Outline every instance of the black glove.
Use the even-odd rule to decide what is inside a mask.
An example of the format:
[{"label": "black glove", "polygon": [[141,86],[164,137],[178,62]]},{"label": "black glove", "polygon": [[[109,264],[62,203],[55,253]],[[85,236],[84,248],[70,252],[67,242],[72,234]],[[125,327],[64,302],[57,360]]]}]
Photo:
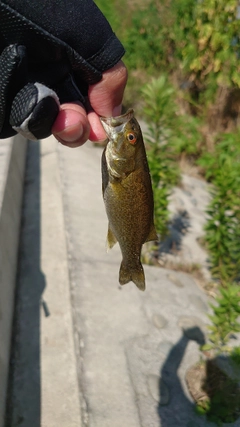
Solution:
[{"label": "black glove", "polygon": [[8,0],[0,2],[0,138],[10,137],[17,132],[21,133],[29,139],[41,139],[50,135],[52,126],[58,114],[60,103],[79,101],[84,104],[89,84],[97,83],[102,77],[102,72],[112,67],[120,60],[124,53],[123,47],[112,31],[108,23],[92,0],[46,0],[42,2],[35,0]]}]

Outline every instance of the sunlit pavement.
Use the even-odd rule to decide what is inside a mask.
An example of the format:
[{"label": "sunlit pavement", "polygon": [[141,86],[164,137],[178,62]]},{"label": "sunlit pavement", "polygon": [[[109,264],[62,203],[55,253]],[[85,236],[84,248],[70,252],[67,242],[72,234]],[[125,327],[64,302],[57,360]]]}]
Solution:
[{"label": "sunlit pavement", "polygon": [[118,283],[118,274],[121,258],[118,246],[106,253],[107,220],[101,193],[101,148],[97,148],[90,143],[78,149],[67,149],[50,138],[40,143],[29,143],[23,211],[14,330],[14,343],[11,366],[7,427],[79,427],[199,427],[212,425],[202,417],[197,416],[185,382],[186,370],[200,359],[199,345],[203,342],[206,329],[208,306],[208,298],[189,275],[155,267],[144,266],[146,278],[146,291],[142,294],[133,283],[120,287]]}]

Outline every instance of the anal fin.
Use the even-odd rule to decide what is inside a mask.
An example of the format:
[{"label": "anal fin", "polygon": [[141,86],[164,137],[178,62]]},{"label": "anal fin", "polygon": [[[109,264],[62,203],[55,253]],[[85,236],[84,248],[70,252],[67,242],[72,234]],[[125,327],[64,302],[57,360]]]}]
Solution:
[{"label": "anal fin", "polygon": [[117,239],[114,234],[110,227],[110,225],[108,225],[107,242],[107,250],[111,249],[117,242]]},{"label": "anal fin", "polygon": [[154,241],[158,241],[158,238],[154,224],[153,222],[151,225],[150,231],[145,241],[145,242]]}]

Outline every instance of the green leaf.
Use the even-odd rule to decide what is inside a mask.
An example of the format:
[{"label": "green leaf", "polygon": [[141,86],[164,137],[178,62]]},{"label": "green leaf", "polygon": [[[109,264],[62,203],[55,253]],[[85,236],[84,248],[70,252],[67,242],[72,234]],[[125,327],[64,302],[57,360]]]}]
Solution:
[{"label": "green leaf", "polygon": [[201,351],[207,351],[211,350],[214,346],[212,344],[208,343],[209,344],[203,344],[205,345],[201,346]]}]

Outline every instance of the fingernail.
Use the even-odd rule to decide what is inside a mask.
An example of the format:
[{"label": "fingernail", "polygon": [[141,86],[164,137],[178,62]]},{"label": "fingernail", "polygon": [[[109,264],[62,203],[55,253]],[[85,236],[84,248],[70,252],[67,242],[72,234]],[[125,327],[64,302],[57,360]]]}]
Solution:
[{"label": "fingernail", "polygon": [[54,132],[55,137],[70,143],[71,142],[75,142],[79,140],[82,137],[83,133],[83,128],[81,123],[78,123],[78,124],[70,126],[64,129],[63,131],[59,132]]},{"label": "fingernail", "polygon": [[54,133],[60,133],[64,131],[70,127],[79,125],[80,120],[79,115],[76,111],[72,110],[67,110],[67,109],[59,112],[58,116],[54,124],[53,129]]},{"label": "fingernail", "polygon": [[75,142],[81,138],[83,134],[83,126],[80,120],[79,115],[77,112],[73,111],[69,114],[68,115],[67,110],[62,110],[59,114],[53,127],[52,131],[55,136],[62,141],[63,140],[70,143]]},{"label": "fingernail", "polygon": [[120,104],[120,105],[113,108],[113,114],[112,112],[113,117],[115,117],[121,115],[122,108],[122,104]]}]

